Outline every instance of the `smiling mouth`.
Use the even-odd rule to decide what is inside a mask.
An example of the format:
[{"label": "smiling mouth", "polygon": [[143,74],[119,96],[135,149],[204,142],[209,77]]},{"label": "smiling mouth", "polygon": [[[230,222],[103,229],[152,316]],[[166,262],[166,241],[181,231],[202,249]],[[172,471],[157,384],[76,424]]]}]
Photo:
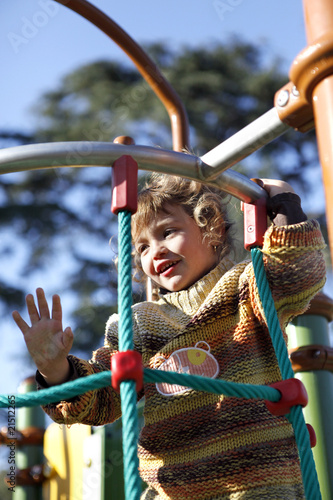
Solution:
[{"label": "smiling mouth", "polygon": [[173,268],[178,262],[179,261],[174,261],[167,264],[162,267],[161,268],[158,272],[159,275],[166,273],[169,269]]}]

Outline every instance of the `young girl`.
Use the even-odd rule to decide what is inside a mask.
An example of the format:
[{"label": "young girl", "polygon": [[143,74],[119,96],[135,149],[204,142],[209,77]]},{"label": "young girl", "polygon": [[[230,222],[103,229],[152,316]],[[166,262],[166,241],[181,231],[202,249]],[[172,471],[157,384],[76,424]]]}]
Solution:
[{"label": "young girl", "polygon": [[[138,210],[133,219],[133,239],[138,268],[158,286],[161,292],[159,300],[133,305],[134,346],[142,355],[144,367],[190,373],[236,382],[254,384],[271,384],[281,379],[257,289],[251,262],[246,261],[236,265],[229,259],[230,241],[226,210],[217,191],[192,181],[157,174],[139,196]],[[181,386],[148,383],[139,397],[145,396],[144,427],[141,433],[138,448],[141,476],[149,486],[142,498],[183,500],[196,499],[303,499],[304,495],[298,454],[291,425],[285,416],[277,417],[270,414],[263,401],[227,397],[196,391]],[[269,194],[268,210],[274,224],[266,231],[263,249],[265,267],[282,328],[295,316],[306,309],[310,300],[325,284],[325,266],[321,251],[325,246],[317,221],[307,221],[300,205],[300,200],[288,184],[278,181],[261,180],[261,184]],[[112,316],[107,323],[104,346],[94,352],[91,362],[69,355],[73,337],[71,328],[62,329],[60,297],[54,295],[51,315],[42,289],[37,289],[38,308],[31,294],[26,299],[31,328],[16,311],[12,315],[24,336],[28,349],[37,365],[37,382],[41,388],[110,369],[110,358],[118,349],[117,316]],[[43,408],[56,422],[69,424],[79,422],[90,425],[100,425],[112,422],[121,416],[120,397],[110,386]]]}]

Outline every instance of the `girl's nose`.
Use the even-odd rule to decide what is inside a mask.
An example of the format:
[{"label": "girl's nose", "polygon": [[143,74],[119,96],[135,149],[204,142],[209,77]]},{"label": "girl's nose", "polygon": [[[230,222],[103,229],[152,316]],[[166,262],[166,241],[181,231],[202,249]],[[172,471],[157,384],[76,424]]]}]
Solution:
[{"label": "girl's nose", "polygon": [[153,258],[156,259],[160,258],[167,253],[167,249],[164,244],[163,242],[156,241],[152,246]]}]

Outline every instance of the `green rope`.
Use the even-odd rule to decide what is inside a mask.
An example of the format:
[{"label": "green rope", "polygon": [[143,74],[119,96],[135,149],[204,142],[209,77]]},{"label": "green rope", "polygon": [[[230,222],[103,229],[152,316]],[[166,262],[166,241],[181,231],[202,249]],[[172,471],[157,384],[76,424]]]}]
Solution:
[{"label": "green rope", "polygon": [[[131,213],[128,211],[120,211],[118,214],[118,256],[119,260],[118,295],[119,335],[119,351],[133,350],[132,313],[132,259],[131,236]],[[125,490],[125,496],[126,500],[135,500],[140,498],[141,492],[141,480],[139,474],[139,462],[137,452],[138,437],[139,433],[138,416],[136,409],[137,397],[135,382],[129,380],[121,382],[120,386],[120,390],[122,413],[122,425],[124,468]]]},{"label": "green rope", "polygon": [[6,408],[10,406],[9,399],[14,399],[16,408],[25,407],[31,407],[50,404],[68,400],[78,395],[97,389],[102,388],[111,384],[111,371],[106,371],[100,373],[79,378],[75,380],[59,385],[33,392],[29,392],[25,394],[17,394],[13,396],[11,395],[0,395],[0,408]]},{"label": "green rope", "polygon": [[[259,294],[264,311],[267,323],[283,380],[294,377],[294,373],[289,358],[287,349],[280,326],[273,298],[270,289],[265,270],[262,253],[259,248],[253,248],[251,251],[253,266]],[[319,484],[312,452],[310,444],[309,434],[304,419],[303,413],[300,405],[292,408],[288,417],[293,427],[296,441],[298,447],[306,500],[320,500],[321,496]]]},{"label": "green rope", "polygon": [[279,391],[271,387],[260,385],[245,384],[212,379],[207,377],[174,372],[167,372],[160,370],[154,370],[146,368],[144,370],[144,380],[147,384],[149,382],[174,384],[191,388],[195,390],[218,394],[222,394],[229,397],[239,397],[247,399],[263,399],[276,402],[278,402],[281,396]]},{"label": "green rope", "polygon": [[273,345],[278,361],[283,380],[295,377],[289,358],[287,347],[283,337],[275,306],[268,283],[261,250],[258,248],[253,248],[251,251],[253,266],[260,297],[266,318]]},{"label": "green rope", "polygon": [[127,211],[120,211],[118,215],[118,287],[118,303],[119,325],[119,346],[118,350],[122,351],[133,350],[132,318],[132,313],[131,309],[132,305],[132,265],[131,230],[131,213]]},{"label": "green rope", "polygon": [[[198,375],[180,374],[176,372],[167,372],[145,368],[144,371],[144,383],[166,383],[179,385],[191,388],[198,391],[203,391],[218,394],[222,394],[229,397],[241,397],[247,399],[263,399],[276,402],[280,399],[280,392],[276,389],[268,386],[244,384],[212,379]],[[17,408],[22,407],[30,407],[65,401],[84,393],[111,385],[112,372],[108,371],[104,371],[99,373],[79,378],[73,381],[38,391],[15,395],[15,405]],[[9,395],[0,395],[0,408],[6,408],[14,403],[9,402]]]}]

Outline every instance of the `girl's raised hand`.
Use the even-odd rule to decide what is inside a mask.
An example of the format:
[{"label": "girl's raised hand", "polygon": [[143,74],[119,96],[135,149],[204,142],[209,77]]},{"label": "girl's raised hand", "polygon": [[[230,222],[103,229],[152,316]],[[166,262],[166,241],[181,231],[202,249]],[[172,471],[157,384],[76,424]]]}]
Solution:
[{"label": "girl's raised hand", "polygon": [[259,185],[266,190],[269,195],[270,198],[278,194],[288,192],[295,193],[295,192],[291,185],[284,181],[271,179],[251,179],[253,180]]},{"label": "girl's raised hand", "polygon": [[64,331],[62,325],[62,310],[59,295],[54,295],[52,301],[52,316],[50,313],[43,289],[39,288],[36,290],[38,309],[31,294],[27,295],[26,300],[27,308],[31,323],[30,327],[16,310],[13,313],[13,318],[19,328],[23,334],[28,350],[34,361],[39,371],[43,376],[49,385],[54,385],[62,383],[68,378],[70,370],[67,358],[73,342],[73,334],[71,328],[67,327]]}]

